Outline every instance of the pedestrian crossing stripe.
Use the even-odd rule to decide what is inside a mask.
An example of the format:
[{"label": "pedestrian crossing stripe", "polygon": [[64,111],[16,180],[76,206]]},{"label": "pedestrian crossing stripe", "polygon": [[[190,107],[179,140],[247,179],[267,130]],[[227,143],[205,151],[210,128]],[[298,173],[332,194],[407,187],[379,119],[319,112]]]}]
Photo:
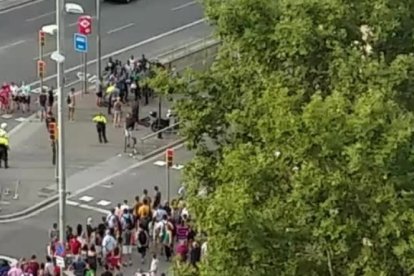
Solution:
[{"label": "pedestrian crossing stripe", "polygon": [[172,169],[179,170],[183,169],[185,167],[183,165],[179,164],[174,164],[172,167]]},{"label": "pedestrian crossing stripe", "polygon": [[97,202],[97,205],[102,206],[107,206],[111,204],[111,202],[109,201],[103,200],[99,200],[101,201]]},{"label": "pedestrian crossing stripe", "polygon": [[95,198],[88,196],[84,196],[79,199],[80,201],[89,202],[93,200]]},{"label": "pedestrian crossing stripe", "polygon": [[21,117],[14,119],[19,122],[23,122],[27,120],[27,118]]},{"label": "pedestrian crossing stripe", "polygon": [[1,116],[3,119],[9,119],[13,117],[13,115],[9,114],[5,114]]},{"label": "pedestrian crossing stripe", "polygon": [[157,161],[153,163],[155,164],[154,165],[162,167],[166,165],[166,162],[164,161]]}]

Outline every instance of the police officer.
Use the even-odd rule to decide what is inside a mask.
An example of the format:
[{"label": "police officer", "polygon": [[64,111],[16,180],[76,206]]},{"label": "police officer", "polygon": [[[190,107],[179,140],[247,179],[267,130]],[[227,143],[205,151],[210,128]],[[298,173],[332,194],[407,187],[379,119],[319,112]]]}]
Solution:
[{"label": "police officer", "polygon": [[1,160],[3,160],[6,170],[8,167],[8,157],[9,143],[9,139],[7,135],[8,134],[5,134],[0,136],[0,168],[2,167]]},{"label": "police officer", "polygon": [[108,143],[108,141],[106,137],[106,128],[107,120],[105,116],[104,116],[101,111],[100,113],[93,117],[92,121],[97,124],[96,125],[96,126],[100,143]]}]

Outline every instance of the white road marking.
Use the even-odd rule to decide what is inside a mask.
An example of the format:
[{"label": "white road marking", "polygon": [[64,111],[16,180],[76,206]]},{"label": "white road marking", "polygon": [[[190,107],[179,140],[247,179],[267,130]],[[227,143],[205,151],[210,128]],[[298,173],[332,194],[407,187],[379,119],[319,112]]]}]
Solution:
[{"label": "white road marking", "polygon": [[15,120],[19,122],[23,122],[28,119],[24,117],[20,117],[15,119]]},{"label": "white road marking", "polygon": [[[115,51],[106,55],[102,56],[101,60],[108,59],[106,58],[112,57],[142,46],[171,35],[178,33],[182,31],[203,23],[207,20],[203,18],[190,23],[160,34],[140,42],[128,46]],[[22,128],[23,128],[30,119],[13,128],[9,133],[10,137],[11,136],[18,132]],[[82,65],[78,65],[66,70],[65,69],[65,74],[71,73],[84,67]],[[48,76],[44,80],[45,82],[56,78],[56,74]],[[80,79],[65,85],[67,87],[76,84],[80,82]],[[96,63],[98,59],[93,59],[88,62],[88,65],[92,65]],[[30,86],[34,86],[39,85],[39,80],[29,84]],[[37,115],[34,114],[28,118],[32,119]]]},{"label": "white road marking", "polygon": [[0,50],[2,50],[16,46],[22,44],[26,42],[25,40],[20,40],[6,45],[0,46]]},{"label": "white road marking", "polygon": [[183,169],[185,167],[183,165],[179,164],[174,164],[172,167],[172,169],[179,170]]},{"label": "white road marking", "polygon": [[9,114],[5,114],[1,116],[3,119],[9,119],[13,117],[13,115]]},{"label": "white road marking", "polygon": [[111,204],[111,202],[109,201],[103,200],[99,200],[101,201],[97,202],[97,205],[102,206],[107,206]]},{"label": "white road marking", "polygon": [[157,161],[153,163],[155,164],[154,165],[162,167],[166,165],[166,162],[164,161]]},{"label": "white road marking", "polygon": [[[111,180],[112,179],[120,176],[127,173],[132,170],[142,166],[148,163],[152,162],[162,156],[166,154],[163,152],[151,158],[136,163],[122,170],[112,174],[100,180],[90,184],[81,189],[74,192],[68,198],[70,199],[79,195],[91,189],[101,185]],[[28,219],[37,215],[57,205],[58,201],[53,203],[45,206],[27,215],[17,218],[2,220],[0,220],[0,224],[14,222]],[[181,144],[172,148],[176,151],[184,146],[184,144]],[[69,199],[67,202],[71,202]]]},{"label": "white road marking", "polygon": [[84,196],[78,199],[81,201],[88,202],[89,202],[93,200],[95,198],[88,196]]},{"label": "white road marking", "polygon": [[110,34],[118,32],[126,29],[131,27],[135,25],[134,23],[130,23],[125,25],[124,25],[114,29],[108,31],[107,34]]},{"label": "white road marking", "polygon": [[48,16],[56,14],[55,13],[55,11],[53,11],[51,12],[45,13],[37,16],[35,17],[30,18],[25,20],[26,22],[30,22],[35,21],[39,19],[41,19]]},{"label": "white road marking", "polygon": [[197,1],[192,1],[187,3],[186,3],[182,5],[175,7],[170,10],[175,11],[191,6],[194,5],[198,3]]},{"label": "white road marking", "polygon": [[44,1],[46,0],[39,0],[35,1],[24,4],[8,9],[4,10],[5,11],[0,11],[0,14],[5,14],[9,12],[10,12],[30,6]]},{"label": "white road marking", "polygon": [[110,212],[111,211],[107,210],[101,208],[88,205],[79,203],[74,201],[69,201],[68,199],[67,204],[71,206],[80,208],[88,210],[95,211],[99,213],[105,214],[109,214]]}]

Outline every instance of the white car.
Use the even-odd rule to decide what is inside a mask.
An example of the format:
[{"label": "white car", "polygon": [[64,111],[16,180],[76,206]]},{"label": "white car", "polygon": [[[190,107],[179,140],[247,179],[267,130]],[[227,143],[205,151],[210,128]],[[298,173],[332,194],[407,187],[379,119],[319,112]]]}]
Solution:
[{"label": "white car", "polygon": [[17,259],[6,256],[4,256],[0,255],[0,276],[7,275],[8,270],[14,265],[17,264],[18,260]]}]

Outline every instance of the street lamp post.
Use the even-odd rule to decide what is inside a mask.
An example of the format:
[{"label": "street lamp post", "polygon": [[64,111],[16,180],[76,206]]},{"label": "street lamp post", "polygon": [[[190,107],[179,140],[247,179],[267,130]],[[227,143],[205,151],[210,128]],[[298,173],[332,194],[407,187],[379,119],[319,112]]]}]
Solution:
[{"label": "street lamp post", "polygon": [[56,16],[57,34],[56,36],[57,54],[63,57],[60,61],[57,62],[57,99],[58,109],[57,113],[58,117],[58,172],[59,194],[59,239],[62,244],[65,244],[66,205],[66,185],[65,162],[65,144],[63,112],[64,97],[63,93],[64,91],[64,37],[64,0],[56,0]]},{"label": "street lamp post", "polygon": [[101,65],[101,20],[100,22],[101,13],[100,0],[96,0],[96,15],[97,35],[96,34],[97,41],[97,46],[96,44],[97,50],[97,58],[96,71],[97,69],[96,76],[97,76],[96,81],[96,92],[98,93],[100,88],[101,82],[101,74],[102,70]]}]

